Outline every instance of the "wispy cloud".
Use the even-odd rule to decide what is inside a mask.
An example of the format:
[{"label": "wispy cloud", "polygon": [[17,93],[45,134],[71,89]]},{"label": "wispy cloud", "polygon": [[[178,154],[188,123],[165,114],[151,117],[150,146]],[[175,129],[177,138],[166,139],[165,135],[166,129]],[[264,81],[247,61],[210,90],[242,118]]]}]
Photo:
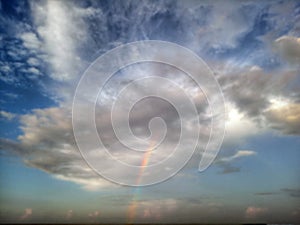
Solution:
[{"label": "wispy cloud", "polygon": [[238,150],[234,155],[225,157],[218,158],[215,162],[216,165],[222,168],[221,174],[227,174],[231,173],[240,172],[240,167],[233,166],[232,163],[238,159],[241,158],[251,156],[253,156],[257,154],[255,151],[247,150]]},{"label": "wispy cloud", "polygon": [[222,162],[230,162],[238,158],[250,156],[258,154],[256,152],[249,150],[240,150],[238,151],[233,155],[228,157],[225,157],[221,158],[217,161]]},{"label": "wispy cloud", "polygon": [[[49,63],[51,68],[50,77],[59,81],[68,81],[77,77],[80,70],[80,65],[82,65],[82,61],[80,55],[77,51],[80,44],[84,42],[86,37],[86,27],[82,17],[86,16],[90,16],[90,9],[79,8],[74,4],[70,5],[70,2],[52,1],[48,1],[44,2],[31,2],[32,15],[36,26],[37,26],[37,32],[43,41],[42,45],[40,46],[46,55],[44,59]],[[29,48],[36,48],[40,43],[36,43],[35,38],[32,34],[25,36],[28,49]]]}]

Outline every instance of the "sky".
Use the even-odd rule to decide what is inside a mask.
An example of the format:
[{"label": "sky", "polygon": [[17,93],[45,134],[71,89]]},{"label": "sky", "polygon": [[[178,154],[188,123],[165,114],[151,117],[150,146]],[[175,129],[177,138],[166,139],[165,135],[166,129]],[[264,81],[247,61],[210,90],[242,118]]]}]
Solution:
[{"label": "sky", "polygon": [[[0,4],[0,168],[0,222],[27,223],[181,223],[300,223],[300,54],[300,1],[165,1],[87,1],[31,1],[3,0]],[[148,166],[161,161],[172,153],[183,131],[187,132],[187,138],[179,150],[183,152],[191,152],[191,138],[199,130],[199,141],[191,158],[178,173],[162,182],[151,185],[135,187],[112,182],[97,173],[84,159],[74,135],[72,120],[72,106],[78,83],[92,63],[105,53],[123,44],[147,40],[156,40],[174,43],[190,50],[200,57],[209,67],[222,92],[226,112],[224,118],[216,121],[218,126],[225,125],[225,135],[217,157],[206,170],[199,172],[198,167],[210,134],[212,115],[208,113],[209,102],[202,88],[198,87],[186,74],[173,67],[153,62],[138,63],[124,68],[116,72],[97,96],[94,114],[97,133],[103,143],[102,148],[87,152],[100,166],[104,175],[117,174],[123,177],[124,183],[137,179],[137,186],[151,173],[154,177],[173,168],[165,167],[162,171],[141,169],[137,175],[103,160],[107,149],[115,159],[136,166]],[[121,99],[114,115],[116,127],[121,127],[124,121],[130,125],[134,136],[141,138],[152,137],[148,141],[150,151],[140,154],[129,152],[118,138],[111,123],[111,108]],[[81,95],[82,99],[77,107],[80,127],[77,135],[84,137],[82,145],[89,146],[97,143],[89,140],[88,114],[84,114],[87,102],[92,102],[91,90],[95,88],[104,75],[95,72]],[[129,115],[125,110],[133,99],[156,91],[181,105],[186,103],[185,97],[194,102],[197,114],[185,113],[183,123],[179,123],[181,117],[171,103],[155,98],[145,98],[129,109]],[[151,121],[157,116],[165,121],[166,134],[161,147],[152,152],[164,129]],[[163,82],[145,81],[128,86],[148,73],[173,82],[173,86]],[[130,146],[137,143],[124,131],[126,144]],[[175,52],[169,56],[180,62],[186,61]],[[131,87],[127,94],[120,95],[124,87]],[[113,60],[106,65],[99,66],[104,69],[117,61]],[[208,93],[213,99],[217,99],[216,93]],[[157,57],[167,51],[162,48]],[[177,90],[179,86],[187,95]],[[195,123],[195,118],[200,120],[201,124]]]}]

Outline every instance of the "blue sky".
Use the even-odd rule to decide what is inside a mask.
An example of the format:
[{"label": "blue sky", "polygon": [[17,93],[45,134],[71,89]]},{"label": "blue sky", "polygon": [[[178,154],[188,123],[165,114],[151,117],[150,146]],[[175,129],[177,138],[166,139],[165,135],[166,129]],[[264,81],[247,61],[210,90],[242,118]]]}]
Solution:
[{"label": "blue sky", "polygon": [[[0,216],[1,222],[29,223],[34,222],[103,222],[129,223],[136,222],[171,223],[175,222],[190,223],[250,223],[254,222],[285,223],[300,222],[300,167],[300,94],[300,1],[86,1],[68,1],[0,1],[0,141],[1,155]],[[190,161],[178,174],[164,182],[146,187],[133,188],[112,183],[98,175],[89,168],[79,153],[72,131],[72,102],[76,87],[84,71],[97,57],[119,45],[142,40],[159,40],[173,42],[190,49],[200,56],[211,68],[224,94],[226,110],[226,134],[220,152],[212,165],[205,172],[198,173],[200,152],[196,152]],[[142,135],[147,135],[148,115],[164,115],[171,121],[177,121],[171,110],[151,101],[133,116],[133,125],[140,129]],[[122,85],[140,76],[129,69],[120,74],[116,74],[105,90],[108,101],[114,100]],[[114,137],[109,129],[104,112],[96,122],[99,127],[104,127],[105,143],[109,146],[116,147]],[[180,80],[190,92],[194,87],[190,83],[174,72],[174,81]],[[124,159],[132,160],[129,155],[116,151]],[[201,100],[199,107],[205,111],[207,103]],[[148,88],[158,88],[165,90],[165,86],[153,86],[149,83]],[[146,71],[151,65],[136,68]],[[158,72],[164,70],[152,65]],[[206,139],[204,134],[200,147]],[[119,118],[125,119],[120,112]],[[203,116],[200,110],[199,117]]]}]

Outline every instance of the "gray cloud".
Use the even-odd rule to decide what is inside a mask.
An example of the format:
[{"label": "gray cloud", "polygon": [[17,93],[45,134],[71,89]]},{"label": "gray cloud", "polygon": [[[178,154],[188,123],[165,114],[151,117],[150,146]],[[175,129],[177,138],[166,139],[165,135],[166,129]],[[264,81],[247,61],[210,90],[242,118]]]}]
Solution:
[{"label": "gray cloud", "polygon": [[[223,69],[223,74],[218,76],[226,98],[229,102],[229,103],[234,105],[241,115],[241,117],[245,117],[253,121],[260,130],[267,129],[274,129],[286,134],[298,134],[299,129],[298,106],[299,98],[296,84],[298,83],[299,75],[298,71],[293,69],[289,69],[270,73],[265,71],[258,67],[249,67],[238,69],[233,67],[225,68],[221,65],[221,69],[217,68],[216,70],[221,72]],[[281,101],[281,105],[277,104]]]},{"label": "gray cloud", "polygon": [[277,39],[276,39],[274,44],[276,49],[282,56],[285,59],[290,63],[295,65],[299,67],[300,65],[300,39],[299,37],[287,36],[283,36]]},{"label": "gray cloud", "polygon": [[[7,140],[1,140],[1,149],[14,154],[22,158],[26,165],[37,168],[55,176],[56,178],[74,182],[79,184],[89,190],[95,189],[114,185],[98,176],[93,170],[88,167],[82,158],[77,148],[73,134],[71,118],[71,109],[65,106],[49,108],[33,110],[32,113],[20,116],[21,129],[23,134],[18,137],[18,142]],[[135,134],[141,137],[145,137],[150,134],[148,124],[151,118],[159,116],[164,119],[169,131],[160,149],[152,153],[149,163],[154,163],[166,158],[175,147],[180,137],[179,117],[173,106],[163,101],[153,98],[146,98],[131,110],[129,121],[132,129]],[[136,165],[140,165],[144,154],[133,154],[127,151],[117,138],[114,133],[110,119],[110,108],[113,102],[108,100],[102,107],[98,106],[96,112],[96,122],[98,130],[101,135],[102,140],[104,144],[114,157],[130,164]],[[206,113],[203,109],[207,104],[204,97],[199,98],[200,89],[196,90],[193,88],[194,98],[201,113],[199,115],[202,119],[207,119]],[[153,89],[156,84],[152,83],[147,83],[147,87],[137,87],[130,90],[131,94],[138,95],[149,88]],[[119,112],[115,120],[117,124],[128,119],[125,113]],[[109,87],[103,91],[108,92],[112,89],[117,92],[124,86],[115,84]],[[203,129],[201,132],[203,141],[208,140],[209,129]],[[81,130],[86,133],[89,129],[85,123],[85,118],[82,118]],[[165,92],[166,96],[176,94],[175,90],[169,87]],[[104,149],[100,149],[94,157],[100,160],[104,153]],[[178,95],[177,98],[180,104],[184,104],[185,99]],[[113,168],[107,164],[107,171],[115,171],[119,168]],[[153,133],[160,133],[155,127]],[[129,103],[126,101],[121,103],[125,105]],[[194,132],[193,127],[188,132]],[[206,142],[201,142],[199,148]],[[110,99],[116,96],[111,94]],[[184,124],[184,126],[190,126],[190,124]],[[127,171],[121,171],[121,173],[127,173]],[[190,117],[192,123],[194,118]],[[183,78],[179,75],[178,79]]]},{"label": "gray cloud", "polygon": [[258,192],[256,193],[255,194],[255,195],[262,196],[269,196],[279,194],[276,192]]},{"label": "gray cloud", "polygon": [[34,113],[25,115],[20,118],[22,124],[21,128],[25,134],[19,136],[19,142],[1,139],[1,149],[7,152],[18,156],[23,159],[24,163],[29,166],[37,168],[55,176],[60,179],[69,180],[80,184],[87,189],[93,189],[105,186],[112,186],[108,181],[102,179],[89,168],[83,160],[77,149],[73,135],[71,123],[70,113],[67,109],[61,108],[50,108],[42,110],[35,110]]},{"label": "gray cloud", "polygon": [[219,164],[220,167],[222,167],[222,171],[219,173],[223,174],[227,174],[239,172],[241,171],[241,168],[240,167],[236,167],[228,164]]},{"label": "gray cloud", "polygon": [[295,103],[285,102],[281,105],[275,104],[265,111],[264,115],[272,128],[277,129],[283,132],[283,133],[290,134],[299,135],[300,133],[300,103]]},{"label": "gray cloud", "polygon": [[283,188],[282,190],[281,188],[281,191],[287,194],[291,197],[299,198],[300,196],[300,189],[287,188]]},{"label": "gray cloud", "polygon": [[245,113],[251,117],[256,117],[260,116],[265,109],[269,106],[270,97],[275,96],[283,96],[290,95],[291,91],[286,90],[290,84],[297,78],[297,71],[284,71],[271,74],[264,71],[258,67],[246,67],[246,68],[230,70],[223,72],[223,74],[219,79],[220,83],[224,89],[226,95],[229,99],[235,103],[239,110]]}]

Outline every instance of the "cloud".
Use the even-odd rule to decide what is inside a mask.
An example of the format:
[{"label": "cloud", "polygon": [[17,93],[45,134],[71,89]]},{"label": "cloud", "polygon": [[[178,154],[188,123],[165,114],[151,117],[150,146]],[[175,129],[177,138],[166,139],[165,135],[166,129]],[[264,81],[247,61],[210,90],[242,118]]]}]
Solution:
[{"label": "cloud", "polygon": [[227,100],[226,109],[227,113],[227,117],[225,122],[226,128],[226,132],[223,144],[223,147],[234,148],[235,148],[237,144],[241,143],[251,136],[253,136],[263,132],[263,129],[259,127],[257,123],[251,119],[248,115],[244,113],[236,106],[232,103],[228,101]]},{"label": "cloud", "polygon": [[286,134],[292,134],[296,135],[300,134],[300,104],[298,103],[291,102],[287,100],[277,99],[273,99],[271,104],[268,109],[264,112],[266,119],[272,128],[277,129],[281,131]]},{"label": "cloud", "polygon": [[[35,31],[42,40],[42,50],[47,56],[43,57],[49,63],[52,70],[49,74],[53,79],[70,83],[73,79],[77,79],[79,75],[78,72],[86,65],[85,62],[90,60],[88,56],[95,54],[98,49],[104,51],[119,44],[142,39],[159,39],[168,41],[183,42],[189,45],[193,42],[194,49],[213,47],[218,48],[226,46],[232,47],[237,45],[239,37],[251,29],[255,14],[259,12],[258,8],[246,19],[242,4],[233,5],[226,2],[218,4],[210,3],[198,3],[193,6],[189,5],[189,10],[186,10],[186,3],[179,2],[175,4],[171,4],[167,2],[158,3],[145,2],[135,3],[137,2],[120,3],[120,5],[110,4],[104,10],[102,4],[96,2],[92,3],[90,7],[83,7],[75,2],[30,2],[30,6],[36,30]],[[29,39],[27,47],[36,47],[32,44],[34,37],[33,33],[25,39]],[[190,34],[195,32],[182,32],[188,29],[197,31],[197,38],[193,34],[190,38]],[[127,9],[132,12],[130,15],[126,14]],[[164,20],[157,20],[158,16]],[[131,23],[135,20],[135,24]]]},{"label": "cloud", "polygon": [[[284,193],[291,197],[299,198],[300,196],[300,189],[294,188],[283,188],[279,191],[281,191],[281,193]],[[274,195],[279,194],[280,192],[258,192],[254,194],[257,195],[263,195],[261,196]]]},{"label": "cloud", "polygon": [[278,194],[277,192],[258,192],[256,193],[255,194],[255,195],[264,196],[268,196]]},{"label": "cloud", "polygon": [[36,34],[32,32],[27,32],[22,34],[21,35],[20,37],[23,42],[24,42],[24,46],[29,49],[33,50],[37,50],[41,48],[41,42],[38,38]]},{"label": "cloud", "polygon": [[256,219],[259,218],[264,215],[268,212],[268,209],[267,208],[259,207],[249,206],[246,210],[245,214],[246,218],[252,219]]},{"label": "cloud", "polygon": [[295,65],[300,66],[300,39],[299,37],[287,36],[283,36],[275,40],[275,46],[277,50],[282,56],[285,59],[290,63]]},{"label": "cloud", "polygon": [[299,198],[300,196],[300,189],[287,188],[283,188],[282,190],[281,188],[281,191],[287,194],[291,197]]},{"label": "cloud", "polygon": [[[299,77],[298,71],[290,68],[272,72],[272,74],[259,68],[247,67],[239,68],[232,66],[223,66],[220,68],[216,67],[216,71],[220,71],[218,78],[227,102],[227,110],[228,114],[227,127],[229,137],[230,139],[231,133],[244,138],[273,129],[281,131],[284,134],[296,134],[298,126],[297,113],[300,97],[297,91],[297,85]],[[238,139],[233,136],[233,143]],[[280,114],[281,110],[286,112]],[[293,125],[291,121],[293,119]],[[226,145],[226,137],[225,142]]]},{"label": "cloud", "polygon": [[21,116],[20,120],[22,124],[21,128],[23,132],[23,135],[18,136],[19,142],[1,139],[0,143],[2,150],[9,152],[22,158],[25,164],[32,167],[37,168],[55,176],[59,179],[75,182],[81,185],[88,190],[95,190],[101,187],[114,186],[111,183],[103,179],[93,172],[93,170],[88,167],[82,158],[77,149],[73,135],[71,120],[71,112],[64,108],[49,108],[42,110],[43,109],[34,110],[34,113]]},{"label": "cloud", "polygon": [[[96,190],[102,187],[110,187],[112,184],[102,179],[91,170],[85,163],[78,152],[72,132],[70,105],[76,79],[80,76],[80,70],[89,58],[100,48],[103,52],[121,43],[125,43],[132,40],[153,38],[163,33],[156,30],[167,32],[163,39],[168,40],[178,36],[180,44],[190,38],[183,35],[169,35],[188,28],[197,32],[197,38],[191,37],[193,49],[205,48],[212,46],[217,49],[224,47],[234,48],[238,43],[239,37],[253,26],[253,20],[246,19],[241,5],[235,6],[226,3],[218,4],[198,4],[188,10],[182,11],[181,2],[169,9],[169,5],[165,3],[154,4],[149,2],[143,2],[133,7],[131,3],[118,5],[110,4],[104,13],[96,2],[91,3],[91,7],[84,8],[79,4],[72,2],[49,1],[47,2],[30,2],[34,26],[17,33],[22,42],[10,43],[9,56],[15,60],[22,55],[27,68],[14,62],[10,64],[1,64],[2,73],[8,74],[14,71],[29,73],[37,75],[43,74],[38,67],[44,61],[48,62],[51,68],[48,75],[53,79],[61,83],[57,87],[56,97],[61,98],[68,94],[70,98],[62,102],[58,107],[36,110],[21,117],[21,127],[23,134],[19,137],[18,142],[2,140],[2,146],[21,157],[27,165],[43,170],[59,179],[74,182],[89,190]],[[298,110],[296,106],[290,106],[284,117],[272,107],[271,97],[283,95],[289,98],[292,91],[286,87],[291,85],[295,79],[296,72],[268,73],[258,66],[248,67],[236,66],[229,71],[226,64],[218,78],[226,96],[229,115],[227,122],[227,137],[224,144],[231,147],[252,135],[256,135],[263,129],[261,121],[267,121],[266,127],[282,130],[284,134],[296,132],[298,125],[293,124],[286,118],[294,118]],[[172,108],[161,103],[149,99],[141,104],[141,108],[133,110],[131,123],[134,133],[141,137],[149,135],[148,123],[152,116],[160,115],[170,124],[174,137],[169,136],[168,143],[164,146],[166,151],[172,149],[175,142],[174,138],[179,136],[177,124],[178,119]],[[109,122],[109,103],[116,97],[116,93],[121,84],[127,84],[137,76],[127,73],[124,79],[115,80],[107,90],[106,108],[96,118],[97,125],[106,132],[102,140],[112,150],[112,154],[117,158],[136,165],[140,164],[140,157],[133,157],[117,150],[122,146],[117,141]],[[222,158],[217,164],[223,168],[223,173],[237,172],[241,169],[230,164],[239,158],[254,155],[253,151],[238,151],[234,155]],[[194,88],[188,81],[182,80],[183,85],[197,101],[199,117],[205,121],[210,120],[206,113],[207,107],[204,94],[193,95]],[[137,95],[149,88],[154,89],[157,85],[149,84],[149,86],[136,88],[129,94]],[[205,143],[209,133],[208,125],[204,123],[201,135],[201,142]],[[125,19],[125,8],[134,11],[132,19]],[[168,152],[163,154],[151,156],[152,163],[162,159]],[[163,18],[170,21],[169,27],[177,29],[166,29],[166,24],[156,18]],[[178,98],[180,102],[184,101],[175,91],[162,87]],[[16,77],[5,76],[4,79],[12,83],[16,81]],[[119,112],[118,121],[125,119],[123,112]],[[193,118],[191,118],[190,132],[193,132]],[[132,26],[131,20],[137,22],[138,26]],[[180,77],[169,77],[180,81]],[[86,128],[83,120],[82,131]],[[159,68],[156,72],[166,72]],[[208,14],[196,13],[208,11]],[[255,15],[251,13],[250,17],[254,19]],[[195,32],[182,32],[188,34]]]},{"label": "cloud", "polygon": [[[59,179],[77,183],[87,190],[94,190],[114,186],[113,184],[98,176],[92,169],[87,166],[78,151],[73,134],[71,116],[71,110],[68,102],[57,107],[33,110],[33,112],[20,117],[22,134],[18,137],[18,142],[1,140],[3,148],[20,156],[28,166],[35,167],[53,175]],[[270,88],[265,87],[269,82],[262,82],[265,89],[259,96],[266,99],[266,106],[259,110],[251,104],[245,104],[238,101],[232,93],[232,89],[243,91],[238,85],[245,87],[245,91],[250,93],[250,97],[254,91],[248,86],[253,86],[256,82],[261,85],[259,76],[265,76],[260,70],[245,70],[242,78],[236,74],[221,77],[225,95],[228,99],[227,109],[229,113],[227,122],[227,136],[224,143],[230,149],[236,149],[236,144],[252,135],[257,135],[262,129],[254,118],[264,116],[260,111],[268,107],[270,103],[269,96],[264,95]],[[175,112],[173,107],[155,99],[148,98],[139,103],[139,107],[134,107],[131,112],[130,123],[133,133],[138,136],[146,138],[149,134],[148,122],[155,116],[162,117],[172,131],[172,135],[167,135],[164,143],[161,147],[162,151],[153,153],[149,163],[155,163],[165,158],[172,150],[176,146],[180,131],[178,123],[178,116]],[[96,123],[98,130],[104,131],[101,138],[104,144],[115,158],[132,165],[140,165],[143,155],[134,155],[127,151],[119,151],[125,147],[118,141],[110,122],[110,109],[119,91],[126,85],[139,76],[139,69],[134,73],[130,68],[126,71],[123,71],[122,78],[112,78],[103,91],[101,110],[96,107]],[[207,103],[202,91],[187,79],[183,79],[184,75],[169,69],[165,69],[155,66],[144,65],[140,67],[141,71],[150,71],[161,72],[167,78],[179,83],[187,90],[191,98],[195,100],[200,119],[205,122],[201,124],[201,134],[199,150],[209,137],[209,121],[210,117],[207,113]],[[216,165],[222,168],[222,174],[239,172],[240,168],[231,164],[240,158],[255,155],[255,151],[241,150],[230,156],[223,157],[216,161]],[[125,107],[132,98],[141,94],[147,94],[147,90],[155,89],[157,84],[150,82],[143,85],[132,88],[128,94],[129,98],[120,105]],[[184,98],[170,87],[166,88],[161,87],[163,93],[167,96],[175,96],[180,103],[184,104]],[[128,119],[120,106],[120,111],[116,114],[115,121],[118,124]],[[190,133],[194,133],[193,117],[189,117],[190,123],[184,124]],[[81,131],[88,131],[86,120],[82,117]],[[99,149],[97,155],[100,161],[103,154],[103,149]],[[119,170],[106,165],[107,172]],[[275,81],[275,87],[280,90],[279,81]],[[290,81],[291,77],[287,76],[286,80]],[[155,128],[154,133],[160,132]],[[120,173],[129,173],[125,170]]]},{"label": "cloud", "polygon": [[18,94],[2,90],[0,92],[2,96],[4,96],[8,98],[8,100],[12,101],[16,100],[19,96]]},{"label": "cloud", "polygon": [[[73,133],[70,108],[61,106],[50,108],[33,110],[32,113],[20,116],[21,128],[23,134],[18,137],[18,142],[6,140],[1,140],[2,149],[15,154],[21,157],[26,165],[37,168],[51,174],[57,178],[60,179],[77,183],[87,190],[97,190],[100,188],[115,186],[99,176],[88,167],[78,151]],[[136,135],[145,136],[149,133],[148,126],[150,119],[156,116],[160,116],[165,120],[172,132],[173,136],[169,134],[164,140],[164,144],[159,151],[152,154],[150,162],[154,163],[163,159],[172,151],[177,142],[180,132],[177,121],[178,117],[171,105],[167,105],[152,98],[146,100],[138,107],[133,109],[131,115],[132,123],[131,121],[132,128]],[[110,105],[104,107],[104,111],[96,112],[96,122],[100,129],[104,130],[103,142],[115,157],[121,160],[134,165],[140,165],[144,154],[134,154],[129,151],[122,151],[123,147],[114,134],[110,121],[110,112],[106,111]],[[115,122],[118,123],[128,119],[125,113],[118,113]],[[88,130],[85,118],[82,118],[82,122],[81,130],[84,131]],[[99,151],[95,156],[101,160],[104,153],[104,149],[99,149]],[[107,165],[107,171],[117,171],[118,169]],[[199,106],[202,106],[203,101],[198,101]],[[203,135],[209,135],[209,129],[206,134],[203,130]],[[180,96],[178,96],[178,101],[183,101]],[[193,127],[187,132],[194,132]],[[174,94],[171,88],[169,94]],[[119,173],[129,173],[124,170]],[[158,133],[157,129],[152,131]],[[131,90],[137,94],[136,90]],[[196,100],[200,96],[196,95]],[[148,107],[154,105],[155,103],[155,107]],[[128,104],[126,102],[121,104]]]},{"label": "cloud", "polygon": [[[40,109],[33,110],[31,113],[20,116],[21,128],[22,134],[18,137],[18,141],[14,141],[2,140],[2,149],[15,154],[22,158],[26,165],[42,170],[60,179],[77,183],[87,190],[96,190],[100,188],[112,187],[114,185],[96,174],[92,169],[87,166],[78,149],[73,135],[71,107],[67,104],[59,107]],[[145,99],[137,104],[130,112],[130,125],[134,134],[140,137],[145,138],[150,134],[148,125],[152,118],[157,117],[161,117],[165,122],[169,131],[163,140],[163,142],[151,156],[149,160],[150,164],[156,163],[164,159],[171,154],[177,143],[180,137],[181,132],[178,114],[173,106],[161,100],[149,97]],[[118,139],[115,134],[111,122],[111,114],[110,110],[118,93],[125,85],[130,83],[132,78],[137,78],[139,72],[124,76],[123,80],[114,77],[104,90],[102,102],[97,102],[95,121],[98,129],[102,133],[101,139],[105,146],[115,158],[131,165],[140,166],[145,154],[128,151]],[[203,148],[210,134],[209,123],[205,123],[210,117],[206,109],[207,105],[205,97],[201,90],[188,80],[182,78],[186,76],[177,70],[176,74],[173,70],[169,73],[163,73],[165,77],[171,80],[187,87],[187,93],[196,103],[196,107],[199,111],[199,115],[194,115],[187,111],[186,118],[186,123],[183,124],[187,133],[187,140],[183,140],[187,144],[183,146],[188,150],[190,141],[189,137],[196,132],[194,124],[195,116],[204,121],[202,125],[199,149]],[[127,115],[122,108],[130,103],[131,99],[142,94],[147,94],[147,90],[154,90],[157,85],[155,82],[148,82],[143,84],[135,86],[128,92],[128,98],[121,102],[120,109],[115,115],[114,121],[118,128],[123,121],[128,121]],[[111,172],[125,174],[126,179],[134,179],[134,175],[129,176],[128,171],[113,167],[107,162],[103,158],[105,154],[105,149],[97,149],[88,152],[88,154],[93,154],[93,159],[97,159],[102,162],[106,173]],[[169,86],[165,89],[161,88],[164,97],[176,97],[179,106],[184,104],[185,98],[178,91],[175,86]],[[80,117],[80,132],[86,132],[90,129],[85,117]],[[160,127],[152,127],[151,131],[157,135],[162,133]],[[129,139],[125,139],[131,144],[135,144],[135,140]],[[94,145],[93,141],[86,140],[85,144]],[[79,105],[80,112],[84,109],[85,105]],[[160,71],[158,67],[154,66],[155,71]],[[89,97],[85,97],[85,101],[89,101]],[[162,70],[162,72],[168,72],[168,70]],[[101,107],[97,106],[102,103]]]},{"label": "cloud", "polygon": [[[78,51],[88,38],[87,33],[86,26],[84,19],[102,12],[100,9],[84,8],[78,7],[77,5],[70,2],[50,1],[44,2],[31,2],[31,9],[34,22],[37,27],[36,31],[43,40],[42,47],[43,52],[47,54],[45,60],[50,64],[51,70],[49,74],[54,80],[67,82],[76,78],[80,75],[79,72],[84,64],[84,60]],[[27,47],[36,47],[34,44]],[[34,38],[30,36],[32,40]]]},{"label": "cloud", "polygon": [[128,211],[129,215],[129,218],[134,220],[135,223],[141,222],[145,223],[147,222],[160,221],[158,222],[164,221],[168,223],[172,223],[182,221],[181,218],[186,218],[196,224],[199,218],[204,219],[200,221],[206,221],[210,218],[220,214],[219,213],[223,210],[223,204],[216,202],[205,202],[200,198],[194,196],[190,198],[186,197],[180,198],[164,198],[158,199],[138,200],[132,203],[135,208],[135,213],[136,214],[132,215],[131,206]]},{"label": "cloud", "polygon": [[39,66],[40,65],[40,61],[36,58],[32,57],[30,57],[27,61],[28,64],[32,66]]},{"label": "cloud", "polygon": [[68,210],[66,214],[66,219],[71,219],[73,215],[73,210]]},{"label": "cloud", "polygon": [[[41,44],[35,33],[31,32],[27,32],[22,33],[22,29],[15,37],[9,37],[4,40],[5,49],[1,51],[2,57],[0,64],[0,79],[6,83],[14,86],[18,86],[27,87],[28,84],[32,85],[32,79],[36,79],[38,75],[42,74],[41,69],[43,66],[42,62],[38,64],[35,62],[33,62],[33,58],[37,60],[40,56],[41,50]],[[27,62],[28,58],[30,60]]]},{"label": "cloud", "polygon": [[220,167],[222,167],[222,171],[219,173],[223,174],[227,174],[239,172],[241,171],[240,167],[233,166],[229,164],[219,164]]},{"label": "cloud", "polygon": [[217,4],[209,1],[196,2],[190,1],[178,2],[178,6],[184,10],[184,16],[180,16],[182,24],[191,28],[193,32],[185,34],[188,38],[186,45],[191,48],[202,53],[208,52],[212,55],[213,51],[217,55],[227,49],[233,49],[239,46],[241,37],[251,31],[255,18],[259,13],[259,9],[252,10],[248,10],[246,15],[244,11],[245,4],[230,4],[226,1]]},{"label": "cloud", "polygon": [[218,158],[215,162],[216,165],[222,168],[222,170],[221,174],[225,174],[237,172],[240,172],[240,168],[231,165],[232,162],[239,158],[251,156],[256,155],[257,153],[253,151],[247,150],[238,150],[234,155],[220,158]]},{"label": "cloud", "polygon": [[101,216],[101,212],[97,210],[96,211],[89,213],[88,216],[91,220],[93,222],[97,221],[100,216]]},{"label": "cloud", "polygon": [[234,155],[228,157],[224,157],[220,159],[219,160],[219,161],[224,162],[230,162],[238,158],[243,157],[249,156],[256,155],[256,152],[248,150],[241,150],[237,151]]},{"label": "cloud", "polygon": [[242,68],[234,67],[232,68],[223,68],[223,74],[219,76],[219,81],[224,91],[225,95],[229,101],[233,102],[239,111],[244,113],[251,118],[255,118],[259,117],[262,113],[269,105],[269,98],[273,95],[279,96],[286,94],[285,89],[297,78],[297,71],[283,71],[271,74],[267,73],[261,69],[253,69],[253,67],[248,67]]},{"label": "cloud", "polygon": [[20,218],[21,220],[25,220],[31,217],[33,212],[34,211],[30,208],[26,208],[24,211],[24,213]]},{"label": "cloud", "polygon": [[[128,213],[129,213],[129,219],[146,220],[150,221],[153,220],[161,220],[163,215],[165,218],[167,215],[171,215],[178,210],[178,204],[177,199],[169,198],[165,199],[143,200],[137,201],[133,201]],[[134,216],[137,218],[132,218],[130,217]]]},{"label": "cloud", "polygon": [[90,213],[89,212],[88,216],[94,218],[96,218],[100,216],[100,211],[95,211]]},{"label": "cloud", "polygon": [[8,112],[1,110],[0,113],[0,118],[8,120],[10,120],[14,119],[17,115],[13,113]]}]

